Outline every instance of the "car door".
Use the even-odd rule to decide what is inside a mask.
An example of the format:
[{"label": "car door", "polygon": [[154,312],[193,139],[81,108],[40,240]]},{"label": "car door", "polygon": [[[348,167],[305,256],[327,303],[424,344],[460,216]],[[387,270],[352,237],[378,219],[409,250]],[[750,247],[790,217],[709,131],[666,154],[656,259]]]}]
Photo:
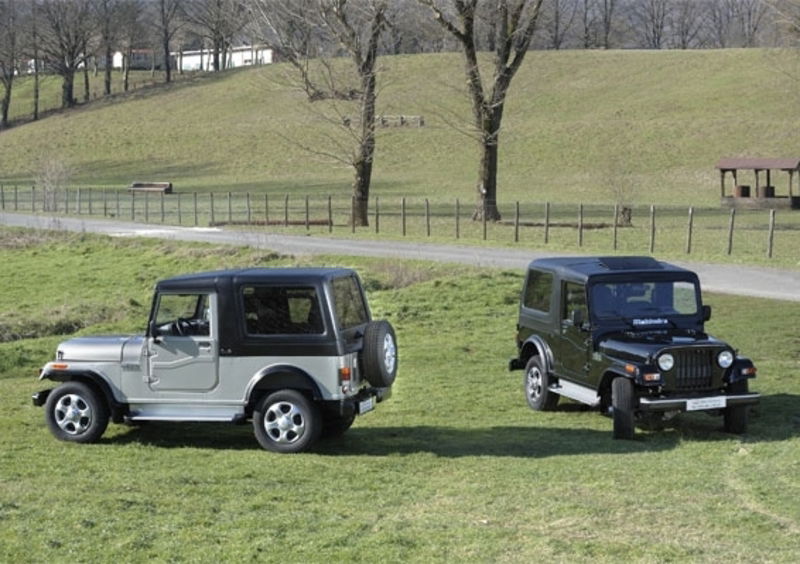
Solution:
[{"label": "car door", "polygon": [[165,293],[158,296],[153,326],[147,345],[148,370],[147,381],[149,389],[153,392],[181,392],[194,393],[212,391],[218,385],[218,346],[216,322],[212,313],[216,311],[217,305],[216,295],[211,293],[187,293],[175,294]]},{"label": "car door", "polygon": [[[560,312],[560,333],[557,346],[554,352],[556,368],[558,375],[584,384],[588,378],[589,359],[591,344],[590,333],[584,329],[581,320],[588,320],[585,285],[573,282],[562,282]],[[578,315],[578,323],[575,323],[575,311]]]}]

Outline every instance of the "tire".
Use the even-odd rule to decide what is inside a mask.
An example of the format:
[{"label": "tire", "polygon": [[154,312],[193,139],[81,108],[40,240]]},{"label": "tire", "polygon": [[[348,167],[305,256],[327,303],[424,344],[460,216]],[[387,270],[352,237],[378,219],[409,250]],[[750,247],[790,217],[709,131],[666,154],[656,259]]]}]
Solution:
[{"label": "tire", "polygon": [[[734,434],[743,434],[747,432],[748,420],[747,406],[742,405],[740,406],[730,406],[725,408],[723,413],[724,425],[724,432]],[[732,383],[728,386],[728,393],[733,394],[744,394],[748,392],[748,380],[743,380]]]},{"label": "tire", "polygon": [[286,389],[274,392],[260,399],[254,411],[253,416],[254,433],[260,445],[267,450],[280,453],[297,453],[306,450],[319,438],[321,431],[321,417],[318,407],[301,393],[295,390]]},{"label": "tire", "polygon": [[352,425],[356,416],[354,412],[349,415],[327,415],[323,417],[322,438],[333,438],[343,435]]},{"label": "tire", "polygon": [[81,382],[68,382],[59,386],[50,393],[45,404],[45,417],[47,425],[53,435],[60,440],[79,443],[89,443],[97,441],[107,428],[109,420],[109,410],[104,398],[91,387]]},{"label": "tire", "polygon": [[634,438],[634,401],[633,384],[631,380],[623,377],[617,377],[612,382],[612,404],[613,426],[613,438],[617,439],[630,440]]},{"label": "tire", "polygon": [[549,378],[543,366],[539,356],[534,356],[529,359],[526,365],[523,378],[523,387],[526,399],[530,408],[539,411],[550,411],[556,408],[559,399],[559,395],[549,390]]},{"label": "tire", "polygon": [[380,388],[390,387],[394,382],[396,377],[398,361],[396,336],[393,327],[387,320],[371,321],[366,327],[363,339],[363,347],[361,353],[361,365],[364,370],[364,376],[371,385]]}]

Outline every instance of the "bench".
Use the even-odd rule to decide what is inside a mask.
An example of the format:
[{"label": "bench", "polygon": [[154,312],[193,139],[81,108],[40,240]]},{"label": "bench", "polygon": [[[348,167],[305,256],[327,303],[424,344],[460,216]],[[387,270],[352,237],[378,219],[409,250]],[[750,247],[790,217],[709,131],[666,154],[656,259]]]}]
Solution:
[{"label": "bench", "polygon": [[133,182],[129,187],[129,191],[134,192],[142,191],[147,192],[159,192],[167,194],[172,193],[173,187],[171,182]]}]

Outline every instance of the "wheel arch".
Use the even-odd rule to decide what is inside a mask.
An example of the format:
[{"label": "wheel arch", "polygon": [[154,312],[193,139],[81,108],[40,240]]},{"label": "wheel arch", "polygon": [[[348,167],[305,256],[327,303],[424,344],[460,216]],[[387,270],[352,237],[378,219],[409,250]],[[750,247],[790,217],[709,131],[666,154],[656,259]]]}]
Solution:
[{"label": "wheel arch", "polygon": [[532,336],[522,343],[519,358],[523,368],[532,356],[538,356],[543,359],[543,367],[548,374],[553,374],[553,356],[552,351],[547,343],[540,337],[536,336]]},{"label": "wheel arch", "polygon": [[308,395],[313,401],[321,400],[323,396],[316,382],[305,370],[291,365],[277,365],[264,368],[255,375],[248,385],[245,397],[248,408],[252,409],[261,397],[265,394],[282,389],[293,389]]},{"label": "wheel arch", "polygon": [[48,379],[57,383],[77,382],[81,383],[91,388],[105,403],[109,410],[111,420],[115,423],[122,423],[127,412],[127,406],[118,402],[115,398],[110,385],[106,379],[100,374],[93,371],[86,370],[82,371],[51,371],[42,374],[41,379]]}]

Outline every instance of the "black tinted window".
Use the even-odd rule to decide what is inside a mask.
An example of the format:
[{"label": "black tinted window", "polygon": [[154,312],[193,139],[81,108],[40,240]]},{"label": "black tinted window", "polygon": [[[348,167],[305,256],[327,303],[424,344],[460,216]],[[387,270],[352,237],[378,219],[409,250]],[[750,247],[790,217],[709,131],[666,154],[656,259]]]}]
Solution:
[{"label": "black tinted window", "polygon": [[333,280],[332,285],[334,297],[334,307],[339,328],[346,329],[365,323],[369,321],[366,305],[361,290],[359,283],[355,277],[349,276],[350,277],[337,278]]},{"label": "black tinted window", "polygon": [[258,287],[249,286],[243,289],[244,307],[247,333],[259,335],[288,334],[320,334],[324,332],[324,327],[316,289],[312,287],[286,287],[280,286]]},{"label": "black tinted window", "polygon": [[530,270],[525,289],[523,303],[524,307],[538,310],[544,312],[549,312],[552,292],[553,278],[551,273]]}]

